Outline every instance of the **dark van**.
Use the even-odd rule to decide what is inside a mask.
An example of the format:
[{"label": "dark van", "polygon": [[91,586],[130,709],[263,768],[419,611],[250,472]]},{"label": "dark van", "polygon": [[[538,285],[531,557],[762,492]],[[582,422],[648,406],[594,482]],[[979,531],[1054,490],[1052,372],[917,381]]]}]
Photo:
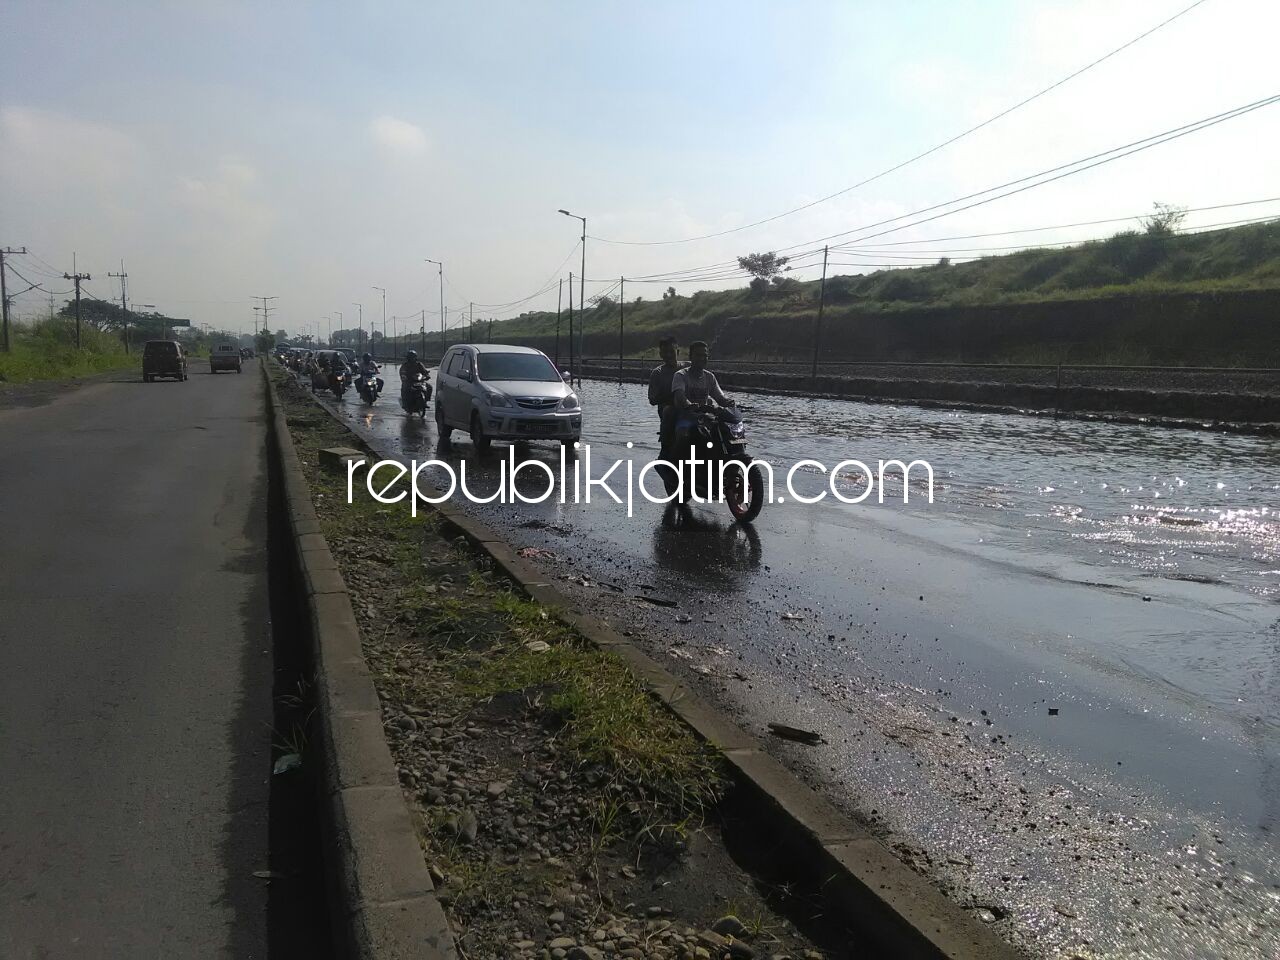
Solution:
[{"label": "dark van", "polygon": [[158,377],[171,377],[184,382],[187,378],[187,360],[179,342],[172,340],[152,340],[145,343],[143,351],[143,382],[152,382]]}]

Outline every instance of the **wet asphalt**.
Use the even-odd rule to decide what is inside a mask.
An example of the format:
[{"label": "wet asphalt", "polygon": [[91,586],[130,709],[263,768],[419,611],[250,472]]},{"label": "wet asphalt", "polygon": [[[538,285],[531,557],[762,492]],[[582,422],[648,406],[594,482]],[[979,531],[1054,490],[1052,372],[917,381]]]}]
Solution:
[{"label": "wet asphalt", "polygon": [[0,489],[5,493],[0,518],[0,651],[0,958],[266,957],[268,940],[268,882],[253,873],[267,869],[272,665],[268,605],[264,395],[258,370],[212,376],[194,361],[189,381],[143,384],[133,371],[38,397],[35,406],[0,409]]},{"label": "wet asphalt", "polygon": [[[632,518],[612,503],[466,506],[545,568],[571,596],[649,649],[760,735],[770,720],[819,731],[827,741],[816,748],[770,739],[776,754],[974,913],[1037,955],[1274,958],[1280,939],[1280,619],[1276,604],[1275,451],[1266,440],[1108,424],[1054,424],[1041,418],[744,396],[755,456],[781,463],[809,455],[830,464],[847,456],[927,458],[938,468],[938,499],[885,506],[770,504],[752,527],[735,524],[723,504],[680,510],[637,501]],[[370,408],[352,394],[329,405],[382,455],[404,461],[437,458],[469,473],[471,490],[493,490],[506,444],[479,458],[463,434],[440,449],[434,424],[406,417],[396,402],[394,367],[387,367],[388,393]],[[587,381],[584,387],[584,441],[592,446],[595,477],[614,459],[653,457],[655,423],[638,386]],[[559,470],[559,448],[535,443],[525,453]],[[813,496],[821,478],[799,473],[798,491]],[[863,490],[856,479],[841,483],[847,496]]]}]

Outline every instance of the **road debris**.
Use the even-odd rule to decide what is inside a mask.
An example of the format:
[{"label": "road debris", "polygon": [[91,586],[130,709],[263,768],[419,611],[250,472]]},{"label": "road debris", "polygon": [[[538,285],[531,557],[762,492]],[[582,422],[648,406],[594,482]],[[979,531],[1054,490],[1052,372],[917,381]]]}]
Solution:
[{"label": "road debris", "polygon": [[821,744],[826,742],[820,733],[790,726],[783,723],[769,722],[768,727],[771,733],[781,738],[811,745]]}]

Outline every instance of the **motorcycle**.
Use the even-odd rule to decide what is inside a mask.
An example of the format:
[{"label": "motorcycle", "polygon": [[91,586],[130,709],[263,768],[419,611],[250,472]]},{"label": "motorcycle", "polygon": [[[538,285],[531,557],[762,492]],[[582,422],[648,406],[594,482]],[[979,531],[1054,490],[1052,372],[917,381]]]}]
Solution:
[{"label": "motorcycle", "polygon": [[425,420],[432,391],[427,376],[421,373],[416,373],[406,385],[401,398],[401,406],[409,415],[418,414]]},{"label": "motorcycle", "polygon": [[342,368],[331,372],[329,380],[329,385],[336,400],[341,400],[348,385],[348,372]]},{"label": "motorcycle", "polygon": [[[668,495],[681,491],[677,502],[686,503],[694,493],[705,502],[724,500],[736,521],[751,522],[760,514],[765,500],[764,470],[761,466],[753,464],[746,448],[746,430],[740,413],[734,407],[717,407],[712,409],[696,409],[683,412],[677,416],[671,450],[662,450],[662,458],[676,468],[660,468]],[[688,461],[692,452],[698,453],[699,465],[691,471]]]},{"label": "motorcycle", "polygon": [[371,405],[376,401],[384,386],[383,379],[367,372],[357,371],[355,379],[355,388],[363,401]]}]

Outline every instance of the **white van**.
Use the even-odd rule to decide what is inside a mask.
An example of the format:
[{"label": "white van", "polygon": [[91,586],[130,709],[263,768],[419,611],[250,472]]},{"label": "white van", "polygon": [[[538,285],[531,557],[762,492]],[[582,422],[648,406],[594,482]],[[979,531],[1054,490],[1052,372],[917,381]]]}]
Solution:
[{"label": "white van", "polygon": [[468,432],[477,451],[486,451],[493,440],[524,441],[548,438],[570,446],[581,437],[582,416],[579,399],[547,356],[533,348],[486,343],[454,345],[443,357],[437,374],[435,396],[435,418],[441,442],[448,442],[454,428]]}]

